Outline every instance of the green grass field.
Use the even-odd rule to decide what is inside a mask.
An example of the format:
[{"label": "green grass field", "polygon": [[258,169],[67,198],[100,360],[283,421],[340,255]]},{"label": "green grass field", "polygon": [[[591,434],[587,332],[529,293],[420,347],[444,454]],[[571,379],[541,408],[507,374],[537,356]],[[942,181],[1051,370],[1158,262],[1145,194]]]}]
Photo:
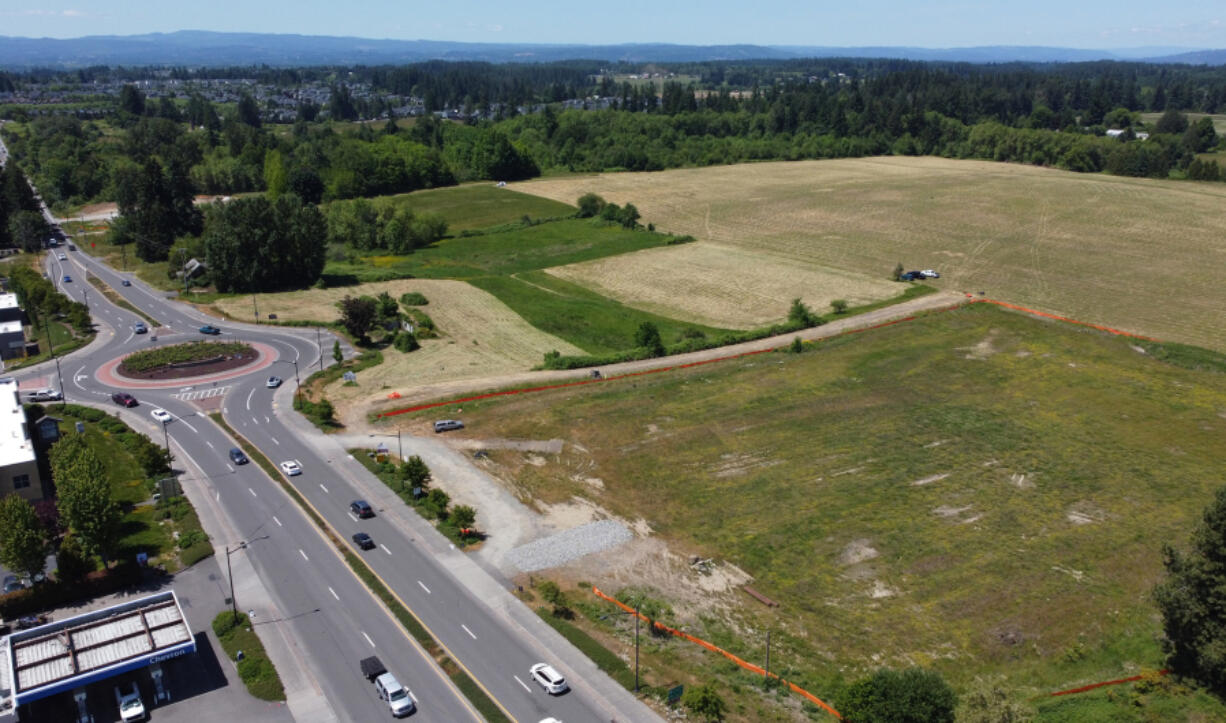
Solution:
[{"label": "green grass field", "polygon": [[[762,640],[743,631],[772,629],[772,658],[817,695],[876,666],[932,665],[961,688],[977,675],[1000,674],[1017,697],[1024,698],[1162,667],[1158,624],[1148,593],[1161,574],[1161,546],[1183,542],[1222,478],[1226,452],[1226,374],[1184,369],[1139,353],[1127,339],[978,305],[871,332],[825,341],[801,355],[775,354],[589,386],[464,404],[465,423],[484,437],[567,440],[566,451],[543,466],[523,464],[514,484],[544,501],[584,497],[629,520],[642,518],[677,550],[732,562],[753,576],[753,587],[782,604],[771,612],[735,592],[736,612],[724,620],[708,613],[681,619],[688,630],[751,660],[762,660]],[[1052,720],[1140,720],[1157,711],[1199,711],[1203,720],[1226,717],[1226,707],[1202,695],[1156,694],[1150,703],[1136,705],[1124,689],[1118,695],[1042,703],[1043,716]],[[604,480],[600,490],[577,478],[575,469]],[[669,580],[651,582],[668,597]]]},{"label": "green grass field", "polygon": [[605,354],[632,348],[635,333],[641,323],[650,322],[656,325],[665,344],[676,344],[684,330],[696,330],[714,338],[730,330],[683,322],[632,308],[582,287],[539,271],[530,271],[510,276],[491,276],[468,279],[471,284],[492,294],[536,328],[570,342],[591,354]]},{"label": "green grass field", "polygon": [[418,191],[413,193],[381,198],[378,203],[407,206],[417,213],[427,212],[439,214],[448,222],[449,233],[456,234],[462,231],[480,229],[516,221],[526,215],[534,219],[565,217],[573,215],[576,210],[574,206],[528,194],[496,187],[491,181],[452,187]]},{"label": "green grass field", "polygon": [[328,262],[325,275],[372,281],[406,277],[463,279],[491,275],[506,275],[583,261],[665,245],[669,236],[643,231],[630,231],[620,227],[576,219],[553,222],[482,235],[446,239],[406,256],[367,256],[357,262]]}]

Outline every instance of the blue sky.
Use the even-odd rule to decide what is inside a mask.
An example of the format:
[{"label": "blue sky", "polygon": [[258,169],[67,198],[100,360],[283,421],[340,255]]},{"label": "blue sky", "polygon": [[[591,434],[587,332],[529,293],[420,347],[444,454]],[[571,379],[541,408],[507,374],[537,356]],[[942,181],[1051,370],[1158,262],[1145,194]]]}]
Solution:
[{"label": "blue sky", "polygon": [[1148,0],[1004,0],[931,2],[899,0],[621,0],[605,3],[564,0],[359,0],[352,2],[309,0],[40,0],[0,0],[0,35],[63,38],[105,34],[124,35],[192,29],[201,30],[485,42],[574,43],[668,42],[699,45],[738,43],[786,45],[962,47],[980,45],[1039,45],[1086,48],[1165,47],[1226,48],[1226,3],[1221,0],[1184,0],[1170,4]]}]

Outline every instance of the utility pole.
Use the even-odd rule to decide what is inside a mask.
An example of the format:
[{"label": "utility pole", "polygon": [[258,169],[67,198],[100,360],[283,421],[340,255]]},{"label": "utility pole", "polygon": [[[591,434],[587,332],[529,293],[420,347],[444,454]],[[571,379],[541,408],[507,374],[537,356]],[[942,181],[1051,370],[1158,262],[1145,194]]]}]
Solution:
[{"label": "utility pole", "polygon": [[769,685],[770,673],[770,632],[768,631],[766,635],[766,655],[765,674],[764,681]]},{"label": "utility pole", "polygon": [[55,359],[57,370],[57,376],[59,380],[61,395],[61,406],[66,405],[66,400],[64,382],[60,365],[60,360],[56,357]]},{"label": "utility pole", "polygon": [[639,608],[636,606],[634,614],[635,620],[635,686],[634,690],[636,694],[639,692]]},{"label": "utility pole", "polygon": [[53,344],[51,337],[51,333],[48,318],[45,312],[43,312],[43,319],[46,332],[48,349],[51,356],[54,360],[56,358],[54,353]]},{"label": "utility pole", "polygon": [[255,322],[258,326],[259,320],[258,305],[255,292],[252,296],[254,315]]},{"label": "utility pole", "polygon": [[324,371],[324,364],[322,351],[321,332],[319,327],[316,327],[317,335],[317,348],[319,356],[320,372]]}]

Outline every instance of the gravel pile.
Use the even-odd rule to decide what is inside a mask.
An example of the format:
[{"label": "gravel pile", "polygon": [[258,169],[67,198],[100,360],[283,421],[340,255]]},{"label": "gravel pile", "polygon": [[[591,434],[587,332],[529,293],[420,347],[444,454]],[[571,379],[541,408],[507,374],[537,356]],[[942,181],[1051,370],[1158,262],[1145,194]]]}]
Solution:
[{"label": "gravel pile", "polygon": [[630,530],[620,523],[610,520],[605,520],[590,523],[555,534],[512,549],[507,558],[525,573],[558,566],[592,553],[610,549],[631,540],[633,536]]}]

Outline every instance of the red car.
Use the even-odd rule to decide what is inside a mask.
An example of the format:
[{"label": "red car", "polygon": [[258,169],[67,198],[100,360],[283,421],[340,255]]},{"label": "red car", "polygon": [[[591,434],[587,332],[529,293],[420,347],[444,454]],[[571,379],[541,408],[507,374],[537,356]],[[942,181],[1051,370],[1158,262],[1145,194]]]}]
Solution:
[{"label": "red car", "polygon": [[123,392],[119,392],[112,395],[112,400],[119,405],[130,408],[138,405],[137,401],[131,394]]}]

